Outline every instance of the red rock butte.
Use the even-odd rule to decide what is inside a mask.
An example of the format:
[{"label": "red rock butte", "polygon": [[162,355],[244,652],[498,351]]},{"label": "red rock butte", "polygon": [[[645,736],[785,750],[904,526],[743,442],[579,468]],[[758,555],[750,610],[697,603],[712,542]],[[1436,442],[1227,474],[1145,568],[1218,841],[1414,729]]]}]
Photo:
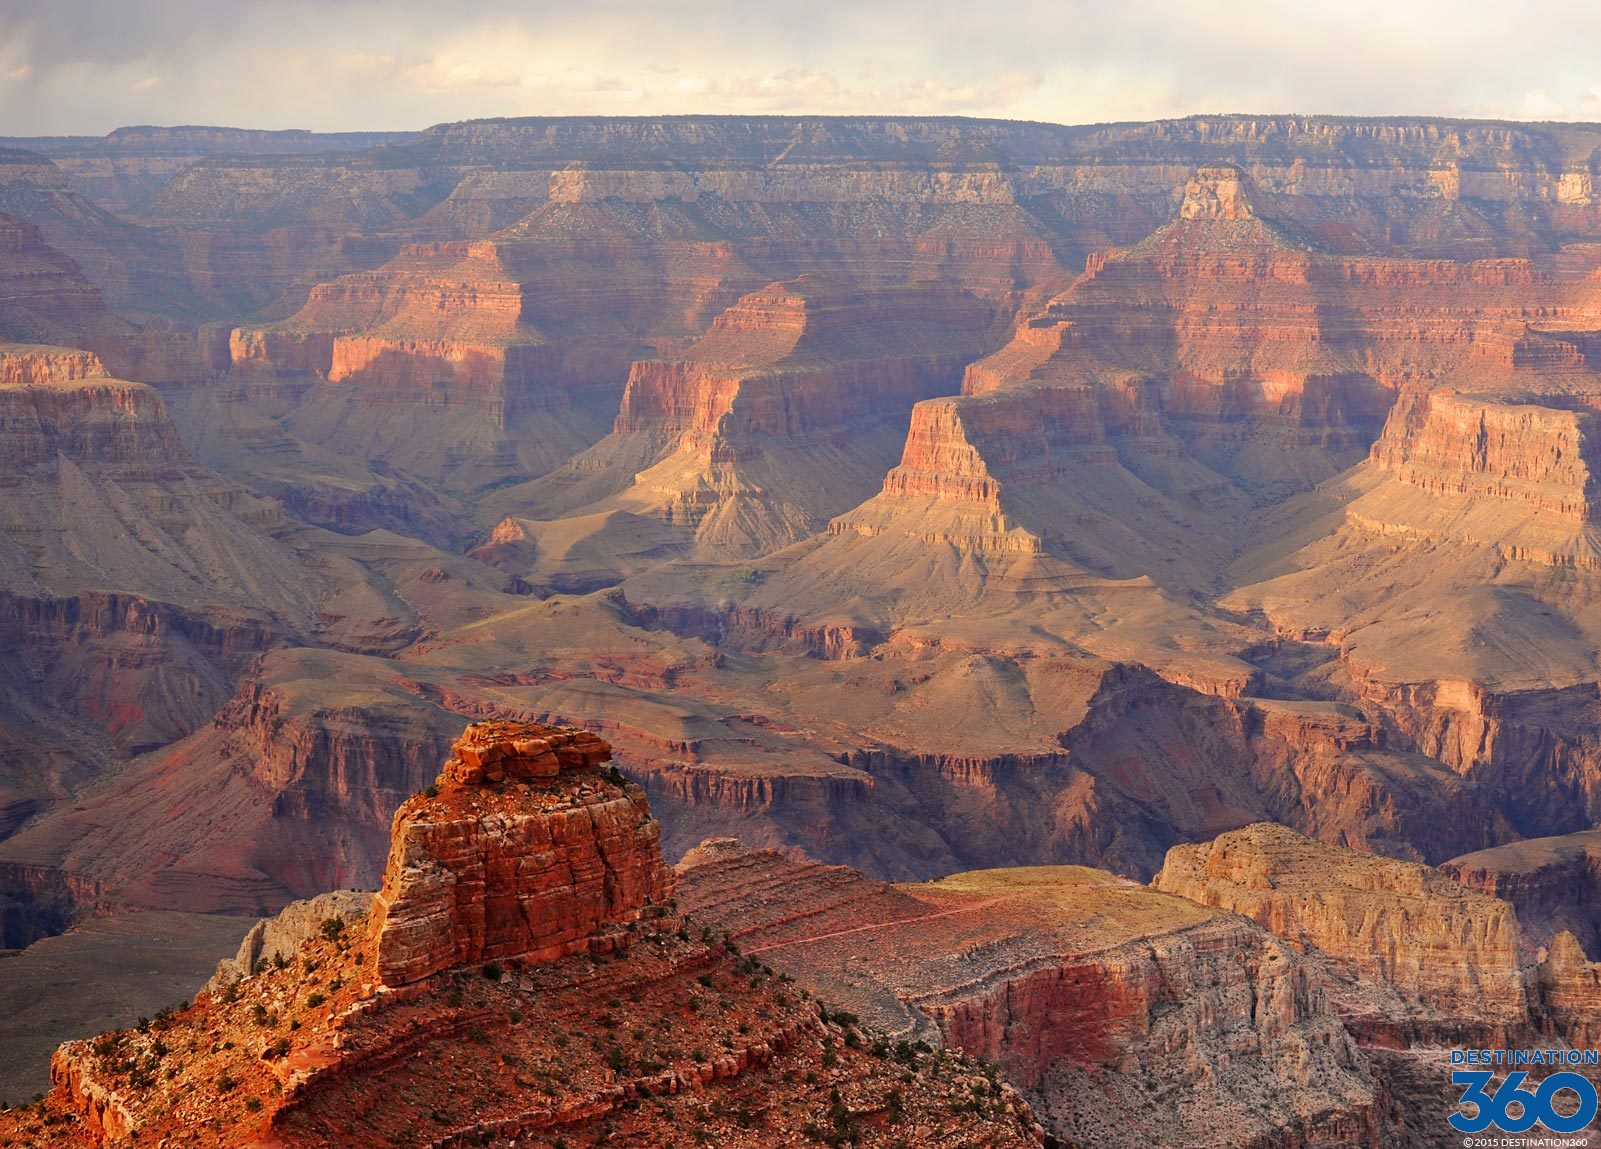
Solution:
[{"label": "red rock butte", "polygon": [[435,786],[405,803],[395,816],[390,860],[373,912],[376,976],[383,985],[402,986],[451,967],[495,960],[549,961],[584,949],[605,950],[608,928],[634,921],[672,896],[673,873],[662,859],[659,828],[639,787],[596,769],[611,757],[610,746],[588,731],[550,726],[499,722],[472,725],[458,741]]},{"label": "red rock butte", "polygon": [[610,747],[585,730],[521,723],[488,723],[469,728],[434,788],[402,805],[385,883],[365,923],[361,897],[300,903],[260,929],[286,946],[241,968],[230,963],[192,1004],[164,1010],[140,1027],[64,1044],[52,1059],[50,1096],[36,1105],[0,1110],[0,1143],[34,1149],[101,1149],[137,1145],[300,1149],[513,1144],[592,1146],[606,1142],[658,1146],[694,1141],[746,1149],[803,1145],[826,1127],[865,1147],[940,1143],[972,1149],[1042,1149],[1047,1142],[1026,1101],[990,1067],[957,1052],[909,1047],[891,1061],[888,1044],[847,1015],[833,1016],[771,970],[702,926],[694,933],[664,902],[673,888],[641,790],[600,769]]}]

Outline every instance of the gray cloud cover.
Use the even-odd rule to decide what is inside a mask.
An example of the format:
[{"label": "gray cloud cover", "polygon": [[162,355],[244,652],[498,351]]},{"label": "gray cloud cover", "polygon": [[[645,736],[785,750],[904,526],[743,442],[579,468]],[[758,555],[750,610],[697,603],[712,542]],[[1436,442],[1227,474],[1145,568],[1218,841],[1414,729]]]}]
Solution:
[{"label": "gray cloud cover", "polygon": [[1342,3],[1011,0],[982,4],[937,0],[807,0],[780,4],[723,0],[620,0],[439,3],[431,0],[0,0],[0,134],[99,133],[129,123],[216,123],[269,128],[404,129],[471,117],[533,114],[844,113],[967,114],[1077,123],[1229,111],[1397,114],[1601,120],[1601,5],[1540,2],[1519,6],[1475,0],[1352,0]]}]

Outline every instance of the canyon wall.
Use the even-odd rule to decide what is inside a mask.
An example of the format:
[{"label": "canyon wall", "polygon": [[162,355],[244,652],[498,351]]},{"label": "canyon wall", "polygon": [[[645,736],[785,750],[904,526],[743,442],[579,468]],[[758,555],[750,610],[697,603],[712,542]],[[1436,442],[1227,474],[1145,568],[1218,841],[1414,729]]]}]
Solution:
[{"label": "canyon wall", "polygon": [[[673,887],[639,790],[598,771],[607,745],[586,732],[519,723],[474,725],[458,743],[435,787],[400,812],[385,884],[369,917],[333,914],[308,931],[285,919],[276,927],[299,936],[283,959],[258,963],[137,1028],[63,1044],[51,1062],[51,1095],[38,1105],[0,1111],[0,1134],[16,1145],[96,1147],[184,1135],[198,1124],[224,1144],[261,1140],[288,1147],[322,1144],[332,1135],[351,1146],[391,1145],[413,1138],[424,1120],[434,1142],[446,1147],[528,1137],[562,1143],[620,1136],[660,1145],[685,1135],[745,1149],[811,1138],[825,1128],[860,1144],[882,1146],[936,1135],[999,1149],[1041,1149],[1047,1142],[1026,1101],[989,1066],[959,1053],[908,1048],[889,1063],[882,1038],[825,1009],[703,926],[697,939],[665,899]],[[623,837],[574,833],[581,818],[593,831],[610,816]],[[568,862],[582,871],[579,882],[539,881]],[[555,852],[527,853],[504,834],[544,840]],[[476,833],[486,850],[470,859],[455,848]],[[434,906],[427,888],[463,896]]]},{"label": "canyon wall", "polygon": [[[1341,851],[1278,826],[1262,824],[1221,836],[1209,844],[1174,847],[1152,884],[1157,889],[1246,915],[1278,935],[1323,952],[1369,981],[1390,984],[1421,1003],[1446,1027],[1467,1025],[1509,1032],[1526,1023],[1529,1016],[1522,975],[1517,916],[1506,903],[1467,889],[1428,867]],[[1419,1029],[1407,1033],[1408,1019],[1381,1012],[1367,1018],[1359,1005],[1341,1012],[1370,1041],[1393,1028],[1409,1043],[1427,1039],[1430,1022],[1419,1019]]]},{"label": "canyon wall", "polygon": [[1149,891],[1095,871],[1047,867],[975,872],[920,885],[888,886],[841,867],[821,867],[715,839],[690,852],[680,864],[679,903],[695,918],[730,930],[740,947],[893,1036],[924,1037],[995,1060],[1028,1094],[1045,1123],[1069,1142],[1132,1146],[1154,1124],[1189,1144],[1309,1145],[1377,1143],[1376,1097],[1365,1061],[1339,1022],[1330,1016],[1314,974],[1282,943],[1249,922]]}]

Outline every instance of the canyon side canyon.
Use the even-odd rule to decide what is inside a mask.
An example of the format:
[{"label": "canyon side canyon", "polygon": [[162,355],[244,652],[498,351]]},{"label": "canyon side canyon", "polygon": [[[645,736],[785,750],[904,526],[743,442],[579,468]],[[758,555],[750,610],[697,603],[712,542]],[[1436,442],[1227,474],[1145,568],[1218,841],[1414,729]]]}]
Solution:
[{"label": "canyon side canyon", "polygon": [[[857,1133],[876,1145],[954,1119],[953,1145],[1353,1147],[1450,1145],[1442,1047],[1601,1041],[1601,141],[1598,125],[1213,115],[1089,128],[953,118],[727,117],[506,119],[332,136],[209,128],[125,128],[104,137],[0,138],[0,860],[0,1001],[64,1050],[24,1049],[0,1021],[0,1101],[51,1095],[6,1117],[23,1144],[113,1144],[179,1135],[191,1099],[215,1093],[228,1135],[299,1146],[348,1120],[350,1144],[668,1137],[672,1120],[734,1146]],[[108,1014],[27,963],[119,960],[79,940],[96,927],[182,956],[182,970]],[[259,918],[269,919],[193,1005],[130,1031],[174,977],[200,983]],[[409,1059],[426,1049],[455,1060],[463,1092],[447,1097]],[[52,981],[60,1007],[46,1025],[22,1011]],[[616,1030],[593,1050],[581,1018],[609,1009]]]}]

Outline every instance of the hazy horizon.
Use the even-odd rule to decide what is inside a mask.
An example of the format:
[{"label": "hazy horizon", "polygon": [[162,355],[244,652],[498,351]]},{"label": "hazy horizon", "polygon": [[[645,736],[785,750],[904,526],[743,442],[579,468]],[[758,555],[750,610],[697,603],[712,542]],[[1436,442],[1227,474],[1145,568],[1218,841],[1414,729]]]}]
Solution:
[{"label": "hazy horizon", "polygon": [[446,11],[418,0],[136,0],[0,0],[0,135],[100,135],[125,125],[226,125],[268,130],[407,131],[465,119],[574,115],[954,115],[1081,125],[1222,114],[1430,117],[1545,122],[1601,120],[1601,67],[1588,47],[1601,31],[1601,9],[1553,2],[1517,9],[1490,3],[1317,3],[1292,12],[1267,0],[1244,0],[1225,15],[1163,0],[1136,0],[1120,6],[1016,0],[978,10],[952,0],[889,0],[868,10],[835,0],[795,8],[714,0],[615,0],[582,6],[490,0]]},{"label": "hazy horizon", "polygon": [[197,122],[130,122],[118,124],[104,132],[11,133],[3,138],[20,139],[101,139],[120,131],[157,130],[214,130],[275,133],[300,132],[318,135],[404,134],[456,123],[534,120],[656,120],[728,118],[818,120],[880,119],[885,120],[967,120],[975,122],[1031,124],[1065,128],[1098,128],[1129,124],[1211,118],[1224,119],[1245,117],[1362,120],[1378,122],[1438,121],[1565,127],[1601,127],[1601,113],[1594,120],[1545,120],[1508,117],[1408,115],[1404,113],[1364,115],[1283,110],[1238,109],[1188,113],[1182,116],[1160,116],[1142,120],[1053,121],[1018,117],[980,115],[853,112],[762,112],[720,113],[714,112],[611,114],[562,113],[472,117],[455,120],[439,120],[413,127],[387,128],[340,127],[332,128],[309,128],[302,126],[266,127],[253,123]]}]

